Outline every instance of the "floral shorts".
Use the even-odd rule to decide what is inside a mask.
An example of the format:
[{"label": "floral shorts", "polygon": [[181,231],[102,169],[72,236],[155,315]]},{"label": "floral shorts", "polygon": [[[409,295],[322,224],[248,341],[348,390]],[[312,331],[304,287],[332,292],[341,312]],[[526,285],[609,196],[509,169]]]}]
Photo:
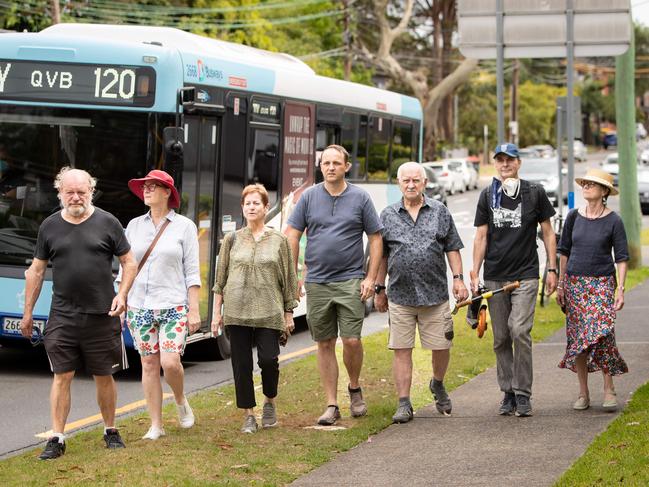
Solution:
[{"label": "floral shorts", "polygon": [[126,322],[140,355],[144,356],[157,353],[161,350],[167,353],[176,353],[183,354],[188,334],[187,306],[182,306],[165,309],[141,309],[128,307],[126,318]]}]

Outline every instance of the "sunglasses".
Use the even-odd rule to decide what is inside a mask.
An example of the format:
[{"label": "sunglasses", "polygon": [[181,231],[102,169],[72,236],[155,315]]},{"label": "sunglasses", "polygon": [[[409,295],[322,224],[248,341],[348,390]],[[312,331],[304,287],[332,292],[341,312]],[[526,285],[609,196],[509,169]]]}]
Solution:
[{"label": "sunglasses", "polygon": [[595,187],[599,186],[599,184],[592,181],[583,181],[581,186],[583,187],[581,188],[586,188]]}]

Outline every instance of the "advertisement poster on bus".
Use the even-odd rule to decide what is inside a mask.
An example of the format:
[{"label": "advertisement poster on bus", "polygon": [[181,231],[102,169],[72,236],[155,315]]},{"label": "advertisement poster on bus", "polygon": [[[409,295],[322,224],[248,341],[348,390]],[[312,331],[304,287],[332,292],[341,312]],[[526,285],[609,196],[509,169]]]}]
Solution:
[{"label": "advertisement poster on bus", "polygon": [[315,105],[311,104],[292,102],[286,102],[284,109],[284,130],[282,170],[282,194],[285,195],[282,206],[282,216],[281,227],[285,230],[286,223],[292,211],[304,190],[313,184],[314,180],[315,158],[314,148],[315,144]]}]

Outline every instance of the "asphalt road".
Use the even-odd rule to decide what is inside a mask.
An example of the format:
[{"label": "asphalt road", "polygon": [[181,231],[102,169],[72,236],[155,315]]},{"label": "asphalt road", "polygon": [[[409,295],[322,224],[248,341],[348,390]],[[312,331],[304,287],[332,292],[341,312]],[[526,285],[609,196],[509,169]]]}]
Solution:
[{"label": "asphalt road", "polygon": [[[2,434],[0,441],[0,458],[15,454],[43,442],[43,434],[50,429],[49,405],[48,400],[51,376],[47,359],[42,349],[9,350],[0,348],[0,428]],[[189,394],[230,381],[232,373],[230,361],[202,361],[193,356],[189,348],[184,360],[186,373],[186,390]],[[448,204],[465,247],[462,253],[466,278],[471,264],[472,241],[474,233],[473,218],[479,191],[473,191],[449,197]],[[72,407],[68,422],[77,424],[80,429],[92,427],[100,422],[99,418],[92,419],[98,412],[92,378],[85,375],[78,375],[73,382],[72,393]],[[139,368],[134,367],[117,375],[118,387],[118,408],[125,408],[125,415],[141,410],[143,395],[141,389]],[[283,351],[283,360],[290,360],[313,351],[313,344],[307,331],[303,330],[290,338],[288,346]],[[364,335],[375,332],[387,327],[386,316],[373,312],[366,320]],[[597,166],[607,153],[602,152],[589,155],[589,161],[575,165],[575,176],[583,175],[588,168]],[[617,198],[610,198],[610,206],[614,209],[618,208]],[[584,204],[577,190],[576,205]],[[649,226],[649,217],[643,217],[643,226]],[[481,186],[489,183],[489,178],[481,178]],[[542,244],[540,249],[541,259],[544,263]],[[138,360],[137,356],[131,356],[132,360]],[[165,392],[169,392],[165,385]]]}]

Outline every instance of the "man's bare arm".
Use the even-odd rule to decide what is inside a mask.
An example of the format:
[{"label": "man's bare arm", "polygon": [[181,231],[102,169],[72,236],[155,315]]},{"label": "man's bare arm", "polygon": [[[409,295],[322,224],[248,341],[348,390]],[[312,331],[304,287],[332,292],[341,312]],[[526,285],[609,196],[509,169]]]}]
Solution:
[{"label": "man's bare arm", "polygon": [[479,283],[479,275],[486,253],[487,242],[488,224],[477,227],[474,239],[473,254],[473,263],[472,268],[473,276],[471,279],[471,287],[473,292],[476,293]]},{"label": "man's bare arm", "polygon": [[29,338],[32,336],[33,324],[33,310],[40,294],[48,261],[34,258],[30,267],[25,272],[25,300],[23,313],[23,317],[21,325],[21,332],[24,337]]},{"label": "man's bare arm", "polygon": [[126,310],[126,306],[127,296],[130,289],[137,274],[137,262],[131,249],[130,251],[118,258],[122,267],[122,275],[117,294],[114,299],[108,314],[111,316],[118,316]]}]

